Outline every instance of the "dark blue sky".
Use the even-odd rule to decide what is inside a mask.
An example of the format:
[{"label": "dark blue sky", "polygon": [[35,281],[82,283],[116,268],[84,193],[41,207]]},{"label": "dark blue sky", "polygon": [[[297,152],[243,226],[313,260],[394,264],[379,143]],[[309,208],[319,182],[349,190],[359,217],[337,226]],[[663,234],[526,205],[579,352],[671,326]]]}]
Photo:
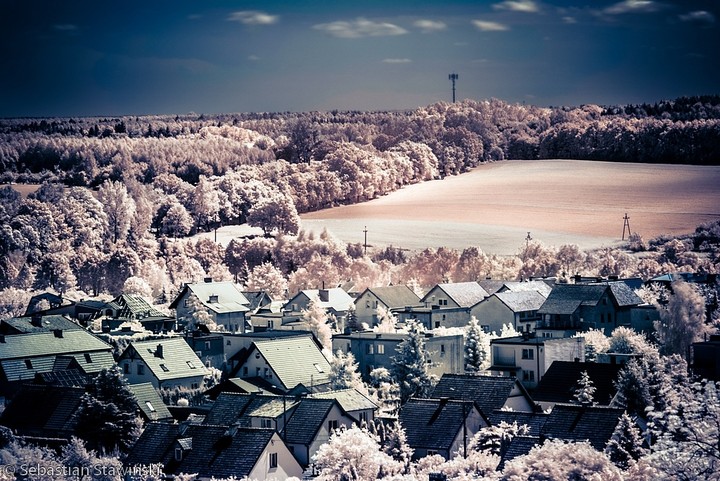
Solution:
[{"label": "dark blue sky", "polygon": [[418,0],[396,1],[293,0],[289,1],[177,0],[114,1],[0,0],[0,45],[2,72],[0,79],[0,117],[208,113],[260,111],[357,110],[407,109],[451,99],[450,72],[458,72],[457,98],[496,98],[539,105],[620,104],[668,99],[684,95],[720,93],[720,6],[718,1],[593,0],[509,1]]}]

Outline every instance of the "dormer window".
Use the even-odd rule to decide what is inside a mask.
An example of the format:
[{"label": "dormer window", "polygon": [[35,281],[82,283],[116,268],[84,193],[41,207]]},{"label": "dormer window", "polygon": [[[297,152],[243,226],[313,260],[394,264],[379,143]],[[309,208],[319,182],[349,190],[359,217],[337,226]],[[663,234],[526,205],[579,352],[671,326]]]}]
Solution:
[{"label": "dormer window", "polygon": [[209,298],[208,302],[211,303],[218,303],[219,301],[218,295],[210,295]]},{"label": "dormer window", "polygon": [[196,369],[196,366],[192,363],[194,362],[187,360],[189,361],[186,361],[187,364],[190,369]]}]

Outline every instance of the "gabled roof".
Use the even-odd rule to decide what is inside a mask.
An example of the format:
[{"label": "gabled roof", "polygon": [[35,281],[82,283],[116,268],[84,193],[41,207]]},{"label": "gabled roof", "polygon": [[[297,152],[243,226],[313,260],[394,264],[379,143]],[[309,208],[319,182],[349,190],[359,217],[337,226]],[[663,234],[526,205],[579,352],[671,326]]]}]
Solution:
[{"label": "gabled roof", "polygon": [[73,368],[58,370],[54,370],[50,372],[37,373],[35,376],[34,383],[47,385],[67,387],[84,387],[88,385],[92,379],[90,375],[86,374],[78,367],[77,368]]},{"label": "gabled roof", "polygon": [[[459,306],[468,308],[473,306],[490,295],[478,283],[473,281],[473,282],[450,283],[442,284],[435,286],[441,290]],[[422,301],[426,303],[427,294]]]},{"label": "gabled roof", "polygon": [[643,304],[644,302],[626,282],[619,281],[617,282],[609,282],[608,284],[618,306],[623,307]]},{"label": "gabled roof", "polygon": [[4,336],[0,342],[0,364],[7,380],[11,381],[32,379],[36,373],[48,372],[53,370],[57,356],[73,356],[84,373],[94,373],[114,365],[111,346],[85,330],[78,329],[60,331],[47,331]]},{"label": "gabled roof", "polygon": [[523,385],[515,378],[504,376],[483,376],[463,374],[454,374],[444,373],[433,390],[431,397],[435,399],[446,397],[452,399],[474,401],[483,414],[487,416],[495,410],[502,408],[513,390],[517,387],[532,405],[532,400]]},{"label": "gabled roof", "polygon": [[158,317],[156,318],[168,317],[166,314],[160,311],[149,303],[143,297],[138,295],[122,294],[109,303],[108,306],[118,311],[118,318],[128,318],[141,319],[149,317]]},{"label": "gabled roof", "polygon": [[408,443],[413,448],[444,450],[450,449],[462,427],[465,419],[469,416],[475,406],[472,401],[462,401],[443,399],[426,399],[412,398],[400,409],[399,420],[401,426],[405,429]]},{"label": "gabled roof", "polygon": [[148,421],[154,421],[172,419],[172,415],[151,383],[140,383],[138,384],[129,384],[128,388],[132,391],[136,398],[138,407]]},{"label": "gabled roof", "polygon": [[371,409],[376,410],[379,406],[376,404],[366,396],[356,389],[352,388],[347,389],[337,390],[318,393],[311,393],[307,397],[323,399],[334,399],[338,401],[344,410],[348,412]]},{"label": "gabled roof", "polygon": [[370,292],[382,302],[388,309],[397,308],[402,308],[408,306],[416,306],[421,305],[420,299],[407,285],[394,285],[396,286],[377,287],[367,288],[358,298],[362,297],[366,292]]},{"label": "gabled roof", "polygon": [[506,450],[502,455],[500,463],[498,465],[497,470],[500,471],[504,469],[505,463],[514,459],[517,457],[528,454],[534,447],[541,444],[541,438],[534,436],[516,436],[512,438]]},{"label": "gabled roof", "polygon": [[5,409],[0,418],[0,423],[14,430],[20,435],[25,436],[48,437],[69,437],[74,432],[76,425],[74,415],[85,392],[84,388],[28,384],[22,386]]},{"label": "gabled roof", "polygon": [[505,289],[505,281],[501,280],[486,279],[478,281],[478,284],[485,289],[488,294],[491,295],[495,293]]},{"label": "gabled roof", "polygon": [[543,427],[549,415],[542,412],[535,412],[531,413],[527,412],[511,411],[497,409],[489,415],[490,424],[494,426],[498,425],[502,422],[510,424],[515,422],[519,425],[526,425],[529,429],[528,436],[540,436]]},{"label": "gabled roof", "polygon": [[623,365],[617,364],[586,362],[554,361],[543,376],[533,394],[534,399],[538,401],[560,403],[570,403],[575,401],[574,394],[582,372],[586,371],[596,390],[594,396],[595,402],[604,405],[608,405],[616,393],[614,384]]},{"label": "gabled roof", "polygon": [[249,417],[266,417],[275,418],[282,415],[284,410],[289,412],[298,404],[294,398],[263,394],[255,394],[229,393],[225,392],[220,394],[205,417],[205,424],[221,424],[225,425],[238,424],[245,427],[250,425]]},{"label": "gabled roof", "polygon": [[[162,463],[167,473],[197,473],[200,478],[223,478],[236,477],[240,479],[249,475],[260,459],[267,446],[273,438],[282,443],[273,429],[229,427],[211,425],[150,423],[136,443],[126,462],[127,465]],[[175,446],[182,450],[182,461],[175,461]]]},{"label": "gabled roof", "polygon": [[587,440],[596,449],[602,451],[613,434],[624,409],[596,406],[589,406],[570,404],[556,404],[549,416],[541,431],[543,437],[575,441]]},{"label": "gabled roof", "polygon": [[504,290],[512,292],[535,291],[541,294],[545,297],[549,295],[553,288],[552,286],[556,283],[553,281],[531,280],[529,281],[506,281],[504,284]]},{"label": "gabled roof", "polygon": [[132,359],[139,357],[158,380],[162,381],[166,380],[199,376],[203,376],[208,373],[207,369],[192,349],[183,338],[176,337],[152,340],[132,342],[120,356],[120,360],[128,358]]},{"label": "gabled roof", "polygon": [[248,301],[248,306],[251,311],[255,312],[262,307],[263,307],[272,303],[273,299],[268,295],[266,291],[242,291],[242,293]]},{"label": "gabled roof", "polygon": [[52,331],[58,329],[62,330],[83,329],[79,325],[61,315],[45,315],[39,316],[34,319],[33,316],[16,317],[0,321],[0,331],[11,335],[35,332]]},{"label": "gabled roof", "polygon": [[308,446],[312,443],[321,427],[324,425],[325,421],[333,406],[337,405],[343,414],[347,415],[337,401],[332,399],[301,398],[298,404],[287,423],[283,432],[283,436],[287,443],[292,444],[298,444]]},{"label": "gabled roof", "polygon": [[608,288],[604,285],[574,284],[559,284],[554,287],[544,303],[538,311],[539,314],[549,314],[572,315],[581,305],[590,306],[596,306]]},{"label": "gabled roof", "polygon": [[493,295],[496,297],[514,313],[533,311],[537,310],[542,306],[546,299],[546,297],[534,290],[527,291],[519,291],[515,292],[511,291],[499,292]]},{"label": "gabled roof", "polygon": [[206,308],[210,309],[217,313],[244,312],[249,311],[249,301],[242,293],[234,283],[227,281],[222,282],[206,282],[186,284],[169,307],[174,310],[180,301],[188,291],[192,292]]},{"label": "gabled roof", "polygon": [[350,306],[354,306],[354,300],[346,291],[341,288],[331,288],[322,291],[327,293],[327,300],[321,299],[320,290],[316,289],[312,289],[302,290],[287,303],[287,305],[291,305],[296,298],[300,296],[304,296],[311,300],[320,300],[320,306],[326,309],[332,309],[338,312],[344,312],[350,309]]},{"label": "gabled roof", "polygon": [[289,389],[301,383],[307,387],[327,383],[330,370],[330,364],[320,350],[311,335],[307,336],[295,336],[265,340],[258,340],[254,342],[249,355],[253,356],[255,352],[259,352],[273,371],[275,375],[285,388]]}]

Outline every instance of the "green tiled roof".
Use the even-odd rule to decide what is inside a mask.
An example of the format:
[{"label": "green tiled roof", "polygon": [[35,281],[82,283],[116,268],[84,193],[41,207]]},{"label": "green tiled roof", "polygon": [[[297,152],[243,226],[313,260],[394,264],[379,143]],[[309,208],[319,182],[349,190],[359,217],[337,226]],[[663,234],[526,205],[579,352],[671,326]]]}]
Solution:
[{"label": "green tiled roof", "polygon": [[132,342],[120,358],[123,359],[136,353],[145,363],[157,379],[161,381],[173,379],[207,375],[208,371],[202,362],[183,338],[176,337],[155,340]]},{"label": "green tiled roof", "polygon": [[330,365],[311,336],[294,336],[282,338],[255,341],[254,346],[264,358],[282,384],[289,390],[299,384],[309,387],[313,385],[324,384],[328,382],[328,376],[330,372]]},{"label": "green tiled roof", "polygon": [[140,383],[127,385],[136,397],[138,406],[148,420],[153,421],[168,419],[172,419],[172,415],[151,383]]}]

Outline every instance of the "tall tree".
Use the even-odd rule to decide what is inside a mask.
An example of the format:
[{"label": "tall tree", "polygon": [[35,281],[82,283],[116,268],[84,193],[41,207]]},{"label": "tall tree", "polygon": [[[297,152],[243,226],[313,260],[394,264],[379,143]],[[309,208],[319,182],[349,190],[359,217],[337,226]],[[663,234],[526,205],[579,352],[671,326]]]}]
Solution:
[{"label": "tall tree", "polygon": [[481,338],[483,334],[477,319],[473,315],[466,328],[466,333],[464,349],[464,361],[465,371],[471,373],[478,373],[482,368],[487,356]]},{"label": "tall tree", "polygon": [[587,371],[582,371],[580,379],[577,382],[577,388],[575,389],[574,396],[578,403],[583,404],[592,404],[594,400],[594,396],[596,389],[592,380],[591,380]]},{"label": "tall tree", "polygon": [[391,372],[400,387],[400,397],[402,405],[412,396],[426,397],[436,382],[436,377],[429,372],[430,365],[425,342],[424,329],[418,321],[408,320],[406,324],[408,333],[406,338],[401,341],[396,348],[397,354],[391,358]]},{"label": "tall tree", "polygon": [[356,389],[362,392],[367,391],[362,381],[354,355],[350,351],[346,355],[342,350],[337,350],[329,361],[331,370],[328,376],[331,388],[335,390],[348,389]]},{"label": "tall tree", "polygon": [[678,354],[688,360],[690,347],[693,342],[701,341],[708,329],[705,323],[705,299],[691,284],[681,281],[672,283],[672,290],[666,308],[660,310],[660,321],[656,323],[656,331],[661,344],[661,353],[666,354]]},{"label": "tall tree", "polygon": [[127,189],[124,184],[118,181],[111,181],[107,180],[98,189],[98,200],[102,203],[106,216],[106,230],[109,240],[114,244],[126,238],[130,228],[131,223],[135,214],[135,201],[128,193]]},{"label": "tall tree", "polygon": [[307,324],[309,329],[316,337],[327,353],[332,353],[332,331],[328,324],[329,316],[326,310],[322,305],[321,301],[317,297],[311,299],[307,308],[301,311],[302,318]]},{"label": "tall tree", "polygon": [[639,459],[646,454],[646,450],[643,446],[643,440],[640,430],[632,419],[627,413],[623,413],[615,430],[605,449],[605,453],[615,465],[621,469],[626,470]]}]

